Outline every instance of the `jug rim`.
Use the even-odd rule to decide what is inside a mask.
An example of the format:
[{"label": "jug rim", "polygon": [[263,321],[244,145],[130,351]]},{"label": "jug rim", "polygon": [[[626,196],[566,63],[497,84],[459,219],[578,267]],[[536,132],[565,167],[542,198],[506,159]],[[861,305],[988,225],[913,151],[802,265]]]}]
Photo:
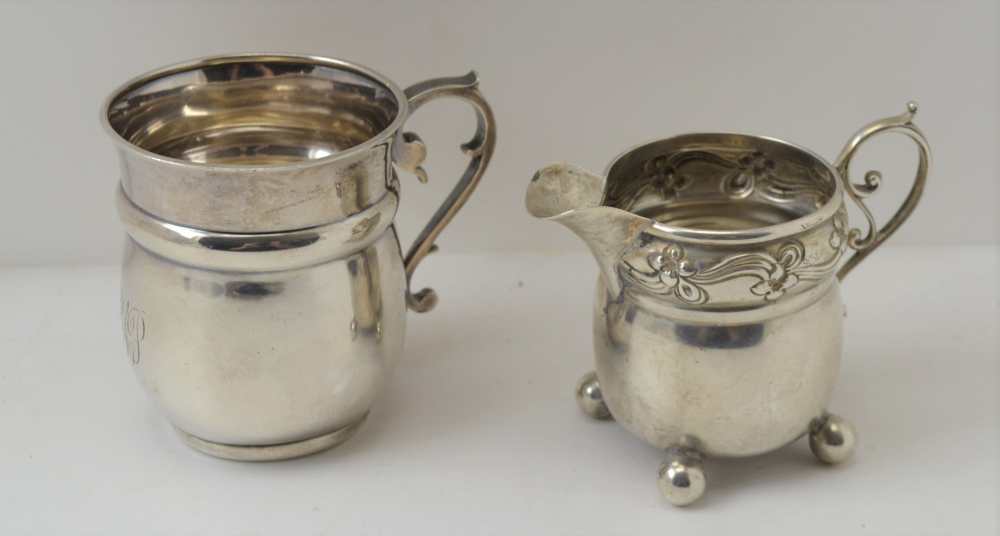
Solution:
[{"label": "jug rim", "polygon": [[[142,73],[117,86],[104,100],[100,110],[102,127],[117,146],[146,158],[165,164],[183,167],[203,169],[225,169],[230,171],[264,169],[275,172],[296,171],[325,165],[342,159],[346,159],[389,141],[401,127],[408,114],[408,99],[402,89],[387,77],[375,70],[353,61],[319,55],[276,52],[247,52],[204,56],[171,64]],[[363,76],[385,87],[391,94],[397,105],[396,113],[391,122],[373,136],[358,144],[319,158],[305,159],[291,163],[246,165],[242,164],[199,162],[177,158],[154,152],[133,143],[121,135],[110,123],[110,113],[112,105],[130,91],[153,83],[168,76],[205,67],[216,66],[228,63],[245,63],[253,60],[299,62],[340,69]]]},{"label": "jug rim", "polygon": [[683,139],[721,137],[737,137],[755,139],[775,143],[809,157],[829,172],[833,183],[833,191],[828,200],[815,210],[793,219],[776,224],[764,225],[748,229],[728,230],[702,229],[669,225],[650,218],[651,224],[646,232],[662,238],[709,245],[743,244],[764,242],[801,234],[813,229],[834,217],[843,205],[843,189],[840,172],[827,160],[810,149],[798,144],[774,137],[740,132],[715,131],[713,132],[692,132],[661,138],[655,138],[633,145],[617,154],[604,169],[603,174],[606,189],[609,175],[615,166],[627,156],[650,145]]}]

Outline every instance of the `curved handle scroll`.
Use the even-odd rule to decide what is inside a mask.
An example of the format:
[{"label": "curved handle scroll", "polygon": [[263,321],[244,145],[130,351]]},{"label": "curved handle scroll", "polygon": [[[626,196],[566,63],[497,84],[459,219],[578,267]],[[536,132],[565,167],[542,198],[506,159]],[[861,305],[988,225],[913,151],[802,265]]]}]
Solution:
[{"label": "curved handle scroll", "polygon": [[[931,161],[930,148],[924,135],[912,121],[917,111],[917,104],[911,101],[907,105],[907,111],[903,114],[878,120],[866,125],[855,134],[840,153],[835,164],[847,193],[860,209],[868,222],[868,231],[864,236],[859,228],[852,228],[848,233],[847,244],[856,251],[838,271],[837,276],[841,280],[862,260],[878,247],[902,225],[912,212],[922,195]],[[877,190],[881,181],[881,173],[872,169],[865,174],[863,184],[852,183],[849,174],[850,162],[860,145],[871,137],[886,132],[897,132],[908,136],[917,144],[919,152],[919,161],[913,185],[902,205],[889,221],[879,230],[873,216],[863,200]]]},{"label": "curved handle scroll", "polygon": [[[494,117],[491,108],[478,90],[478,77],[474,71],[463,76],[433,79],[415,84],[405,89],[411,113],[429,101],[439,97],[455,97],[465,100],[472,106],[477,116],[477,127],[473,138],[461,146],[462,151],[470,157],[470,161],[460,180],[420,233],[404,258],[404,263],[408,286],[415,270],[424,257],[436,250],[434,241],[468,199],[478,184],[489,162],[495,147],[496,133]],[[399,167],[415,174],[421,182],[427,182],[427,174],[421,166],[426,155],[426,147],[416,133],[404,132],[394,146],[393,157]],[[433,289],[425,288],[415,293],[407,291],[407,303],[409,308],[418,312],[430,311],[437,304],[437,296]]]}]

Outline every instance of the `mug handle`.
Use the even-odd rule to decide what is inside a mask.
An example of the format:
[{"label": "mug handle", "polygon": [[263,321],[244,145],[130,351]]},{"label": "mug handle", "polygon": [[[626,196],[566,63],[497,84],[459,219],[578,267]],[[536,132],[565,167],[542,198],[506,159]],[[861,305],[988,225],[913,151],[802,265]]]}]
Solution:
[{"label": "mug handle", "polygon": [[[408,289],[406,297],[408,308],[418,312],[427,312],[437,304],[437,295],[433,289],[425,288],[415,293],[409,291],[412,275],[423,258],[437,249],[434,241],[462,207],[477,186],[493,154],[496,140],[495,120],[491,109],[479,91],[477,74],[473,71],[463,76],[432,79],[417,83],[405,89],[410,112],[414,112],[427,102],[440,97],[456,97],[467,101],[477,114],[477,127],[473,138],[461,146],[462,151],[470,157],[470,162],[459,181],[420,233],[404,258],[404,263]],[[421,166],[426,155],[426,148],[419,136],[411,132],[403,132],[399,141],[394,145],[393,158],[398,166],[415,174],[422,183],[426,183],[428,179],[426,171]]]},{"label": "mug handle", "polygon": [[[907,111],[902,114],[874,121],[860,129],[850,140],[838,156],[835,165],[847,193],[863,213],[868,223],[868,232],[862,236],[862,230],[853,227],[847,235],[847,244],[856,251],[837,272],[838,279],[843,280],[852,269],[886,240],[903,224],[913,211],[923,193],[931,160],[930,148],[924,135],[912,121],[918,109],[917,104],[912,101],[907,104]],[[896,132],[906,135],[917,144],[919,152],[919,161],[913,185],[902,205],[889,221],[879,230],[873,216],[863,200],[876,191],[881,182],[881,173],[875,170],[868,171],[865,175],[863,184],[852,183],[849,174],[850,162],[860,145],[871,137],[886,132]]]}]

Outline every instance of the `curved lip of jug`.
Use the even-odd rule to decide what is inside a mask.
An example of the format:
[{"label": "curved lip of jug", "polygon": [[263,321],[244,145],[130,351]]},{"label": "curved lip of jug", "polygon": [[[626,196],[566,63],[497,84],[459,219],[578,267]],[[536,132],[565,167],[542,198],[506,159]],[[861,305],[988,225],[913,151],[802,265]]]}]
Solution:
[{"label": "curved lip of jug", "polygon": [[[146,158],[170,165],[207,169],[221,169],[234,171],[262,169],[275,172],[294,171],[320,166],[358,154],[390,140],[400,128],[408,115],[408,99],[405,94],[394,82],[375,70],[351,61],[319,55],[273,52],[249,52],[206,56],[169,65],[140,74],[117,87],[104,101],[101,107],[101,125],[117,146],[136,153]],[[150,151],[132,143],[120,135],[110,124],[109,114],[112,104],[127,92],[170,75],[207,66],[212,66],[235,61],[246,61],[252,59],[298,61],[346,70],[365,76],[386,87],[397,102],[397,112],[391,123],[375,135],[361,143],[327,156],[286,164],[252,166],[237,164],[213,164],[190,161],[171,157]]]},{"label": "curved lip of jug", "polygon": [[834,191],[829,200],[813,212],[785,222],[748,229],[738,230],[713,230],[671,226],[653,220],[648,232],[666,239],[680,240],[691,243],[709,245],[745,244],[765,242],[794,236],[811,230],[833,217],[843,204],[843,189],[840,173],[824,158],[806,147],[775,137],[737,132],[716,131],[712,132],[693,132],[662,138],[655,138],[632,146],[616,155],[604,169],[603,174],[606,181],[613,167],[623,158],[634,151],[651,144],[691,136],[736,136],[770,141],[804,153],[822,165],[830,174],[834,183]]}]

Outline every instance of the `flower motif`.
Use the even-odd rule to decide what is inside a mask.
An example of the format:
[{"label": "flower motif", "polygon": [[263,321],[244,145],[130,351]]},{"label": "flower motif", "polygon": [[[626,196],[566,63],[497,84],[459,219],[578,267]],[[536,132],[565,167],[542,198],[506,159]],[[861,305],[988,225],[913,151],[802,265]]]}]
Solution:
[{"label": "flower motif", "polygon": [[676,196],[679,191],[685,189],[691,184],[691,180],[686,176],[682,174],[671,164],[666,156],[661,155],[652,159],[645,164],[645,170],[648,175],[650,180],[649,184],[662,198],[669,199]]},{"label": "flower motif", "polygon": [[659,252],[652,253],[649,257],[650,266],[670,280],[675,281],[681,277],[688,277],[692,275],[696,272],[690,265],[685,253],[681,247],[675,244],[671,244]]},{"label": "flower motif", "polygon": [[698,258],[690,260],[682,245],[668,243],[663,248],[645,249],[648,243],[641,243],[644,262],[642,266],[634,266],[627,257],[622,259],[627,270],[622,274],[641,287],[661,296],[673,297],[689,305],[700,305],[710,301],[710,286],[739,278],[751,278],[755,281],[748,287],[751,294],[769,302],[777,300],[802,281],[809,281],[828,273],[840,255],[835,255],[822,264],[810,264],[806,259],[806,249],[799,240],[790,240],[778,246],[777,252],[759,251],[730,255],[716,261]]},{"label": "flower motif", "polygon": [[804,250],[801,245],[796,242],[790,242],[779,249],[773,266],[768,270],[767,277],[751,287],[751,292],[756,295],[762,296],[769,301],[777,300],[789,289],[798,284],[800,277],[791,271],[800,265],[804,258]]},{"label": "flower motif", "polygon": [[681,300],[690,303],[701,303],[706,297],[704,290],[687,279],[697,274],[697,270],[689,262],[683,249],[674,243],[660,251],[649,255],[647,261],[666,288]]},{"label": "flower motif", "polygon": [[799,277],[795,274],[790,272],[783,266],[779,264],[775,268],[769,275],[769,277],[752,286],[750,290],[755,295],[762,296],[769,301],[773,301],[778,299],[789,289],[795,286],[799,281]]},{"label": "flower motif", "polygon": [[775,170],[776,166],[775,162],[759,151],[755,151],[738,158],[738,163],[743,173],[755,180],[764,179],[771,176]]},{"label": "flower motif", "polygon": [[738,170],[723,181],[724,192],[731,196],[738,197],[745,197],[751,194],[757,185],[773,177],[776,166],[775,162],[759,151],[753,151],[738,158],[737,162]]}]

